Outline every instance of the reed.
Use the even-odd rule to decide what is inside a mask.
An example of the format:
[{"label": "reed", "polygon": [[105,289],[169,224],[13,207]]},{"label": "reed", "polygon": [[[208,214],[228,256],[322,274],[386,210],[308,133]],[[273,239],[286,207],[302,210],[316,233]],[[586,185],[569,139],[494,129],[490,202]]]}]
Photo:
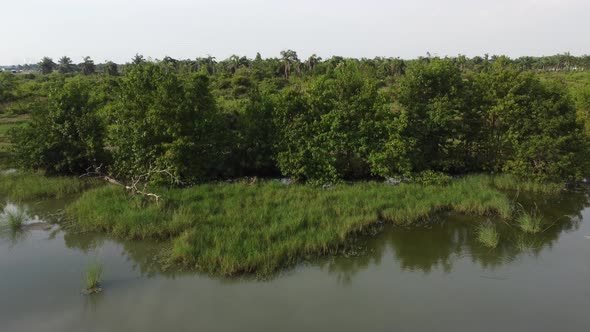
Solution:
[{"label": "reed", "polygon": [[493,225],[480,225],[477,229],[477,237],[479,242],[483,245],[489,248],[496,248],[499,243],[500,236],[496,229]]},{"label": "reed", "polygon": [[84,278],[84,286],[85,284],[84,292],[88,294],[98,293],[102,291],[100,284],[102,280],[102,276],[103,268],[102,264],[98,261],[96,261],[86,267]]},{"label": "reed", "polygon": [[369,182],[335,185],[328,190],[308,185],[285,185],[275,181],[261,181],[254,185],[239,183],[211,183],[183,189],[152,188],[165,198],[160,204],[147,203],[138,197],[131,199],[123,189],[111,185],[87,191],[67,209],[67,214],[75,221],[74,227],[80,230],[106,232],[121,238],[142,239],[158,239],[171,242],[170,259],[200,270],[215,274],[230,275],[242,273],[253,273],[266,276],[284,267],[292,265],[306,257],[340,252],[351,238],[373,226],[380,221],[401,225],[408,225],[428,218],[439,210],[454,210],[462,213],[481,215],[497,215],[506,219],[511,218],[511,203],[507,196],[489,185],[489,180],[482,177],[465,177],[444,186],[434,185],[406,184],[394,187],[383,183]]}]

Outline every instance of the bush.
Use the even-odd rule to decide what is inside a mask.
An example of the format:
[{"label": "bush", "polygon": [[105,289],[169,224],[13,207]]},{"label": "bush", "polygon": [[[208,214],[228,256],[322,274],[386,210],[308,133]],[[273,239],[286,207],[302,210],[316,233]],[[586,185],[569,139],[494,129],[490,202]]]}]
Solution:
[{"label": "bush", "polygon": [[451,177],[443,173],[430,170],[424,171],[410,176],[410,181],[418,184],[427,185],[445,185],[451,182]]},{"label": "bush", "polygon": [[145,63],[129,67],[120,83],[120,96],[110,110],[112,122],[109,128],[108,142],[113,148],[113,169],[115,174],[124,179],[146,173],[151,169],[167,169],[184,182],[193,182],[212,177],[223,155],[221,129],[213,98],[209,89],[209,80],[206,75],[187,72],[179,72],[163,64]]},{"label": "bush", "polygon": [[55,83],[50,90],[46,107],[37,109],[32,115],[31,121],[27,124],[12,130],[11,137],[14,146],[13,153],[16,161],[22,168],[40,169],[52,174],[78,174],[93,166],[97,166],[107,160],[104,144],[105,127],[97,111],[100,103],[93,96],[91,82],[79,78],[75,78],[67,81],[62,80]]}]

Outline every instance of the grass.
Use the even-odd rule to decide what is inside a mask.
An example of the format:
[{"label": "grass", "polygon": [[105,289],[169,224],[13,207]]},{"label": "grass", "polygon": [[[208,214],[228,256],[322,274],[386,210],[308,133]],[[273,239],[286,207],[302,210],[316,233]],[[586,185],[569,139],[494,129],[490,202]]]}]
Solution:
[{"label": "grass", "polygon": [[557,194],[563,191],[565,187],[565,183],[545,182],[541,182],[533,180],[521,179],[513,175],[507,174],[494,175],[496,176],[484,175],[478,175],[484,178],[488,178],[492,186],[501,190],[519,191],[542,194]]},{"label": "grass", "polygon": [[523,209],[519,215],[516,220],[518,225],[524,233],[535,234],[543,231],[545,224],[543,216],[536,210],[529,212]]},{"label": "grass", "polygon": [[28,115],[13,115],[2,113],[0,113],[0,165],[10,165],[9,152],[11,145],[9,134],[10,129],[20,126],[28,120]]},{"label": "grass", "polygon": [[119,187],[107,186],[87,191],[67,209],[67,215],[75,221],[74,226],[77,230],[106,232],[120,238],[135,239],[159,239],[171,242],[170,260],[213,274],[230,275],[250,273],[266,276],[309,257],[341,252],[350,238],[382,221],[400,225],[408,225],[428,218],[439,210],[453,210],[467,214],[486,215],[495,214],[506,219],[511,218],[511,203],[507,196],[491,186],[487,178],[474,176],[456,180],[445,186],[407,184],[394,187],[381,183],[367,182],[350,185],[341,184],[327,190],[305,185],[286,186],[274,181],[266,181],[253,185],[234,183],[207,184],[185,189],[158,189],[165,199],[161,204],[147,204],[139,198],[132,199]]},{"label": "grass", "polygon": [[479,242],[485,246],[489,248],[496,248],[499,242],[500,236],[496,229],[493,225],[480,225],[477,229],[477,237]]},{"label": "grass", "polygon": [[100,284],[102,280],[102,276],[103,268],[102,264],[97,261],[87,266],[86,271],[84,278],[84,283],[85,287],[84,291],[89,294],[97,293],[101,291]]},{"label": "grass", "polygon": [[88,179],[80,179],[76,177],[48,177],[35,173],[23,173],[17,172],[10,174],[0,175],[0,195],[6,195],[12,200],[26,200],[44,198],[61,198],[84,191],[99,184],[96,180]]},{"label": "grass", "polygon": [[24,224],[26,220],[27,216],[25,211],[17,206],[9,203],[5,207],[3,212],[0,216],[6,222],[10,229],[10,230],[14,232],[22,230]]}]

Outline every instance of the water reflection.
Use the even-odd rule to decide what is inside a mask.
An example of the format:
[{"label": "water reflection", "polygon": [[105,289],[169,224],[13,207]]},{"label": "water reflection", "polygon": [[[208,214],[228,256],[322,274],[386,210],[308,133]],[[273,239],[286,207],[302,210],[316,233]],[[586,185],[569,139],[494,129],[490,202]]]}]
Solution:
[{"label": "water reflection", "polygon": [[437,269],[449,274],[457,261],[467,259],[483,268],[491,270],[514,261],[525,255],[536,257],[544,250],[550,250],[563,232],[578,230],[582,221],[582,211],[589,205],[588,196],[585,191],[564,193],[557,197],[544,197],[536,195],[518,195],[518,201],[526,208],[537,207],[544,216],[552,225],[540,234],[525,234],[512,223],[495,220],[500,236],[500,243],[496,249],[488,249],[479,243],[475,234],[475,226],[488,221],[484,218],[462,215],[454,213],[444,213],[424,224],[407,228],[387,226],[382,233],[376,237],[364,240],[367,249],[363,255],[352,259],[336,258],[324,261],[321,266],[337,276],[338,280],[343,283],[350,283],[356,274],[372,265],[380,265],[389,252],[401,270],[408,272],[419,272],[428,274]]},{"label": "water reflection", "polygon": [[95,252],[101,248],[108,247],[116,247],[121,248],[120,255],[124,257],[134,271],[138,271],[143,276],[151,277],[157,274],[173,277],[180,272],[167,268],[163,256],[167,248],[166,244],[153,241],[127,241],[112,239],[104,235],[93,233],[86,233],[66,232],[64,235],[64,241],[67,248],[79,250],[87,254]]}]

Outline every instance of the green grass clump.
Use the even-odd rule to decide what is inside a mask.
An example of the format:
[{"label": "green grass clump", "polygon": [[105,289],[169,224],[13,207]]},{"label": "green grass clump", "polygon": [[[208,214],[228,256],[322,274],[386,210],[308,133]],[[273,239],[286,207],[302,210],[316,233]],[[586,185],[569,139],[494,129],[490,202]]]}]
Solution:
[{"label": "green grass clump", "polygon": [[542,215],[537,211],[528,212],[523,210],[519,215],[516,220],[519,227],[526,233],[535,234],[543,231],[545,223]]},{"label": "green grass clump", "polygon": [[6,217],[9,226],[11,230],[16,231],[21,230],[24,224],[26,216],[23,211],[18,210],[20,211],[13,212],[9,212]]},{"label": "green grass clump", "polygon": [[14,204],[8,203],[4,208],[4,209],[0,215],[0,219],[1,219],[7,224],[11,231],[15,232],[21,230],[22,230],[24,224],[27,218],[27,215],[25,211]]},{"label": "green grass clump", "polygon": [[75,221],[73,227],[85,231],[103,231],[121,238],[144,239],[156,239],[171,241],[170,259],[209,273],[227,275],[250,273],[266,276],[309,257],[341,252],[350,238],[381,221],[401,225],[407,225],[428,218],[440,210],[454,210],[465,214],[487,215],[494,214],[507,219],[511,217],[511,204],[507,196],[489,185],[489,181],[480,177],[467,177],[452,182],[447,186],[433,185],[407,184],[394,187],[383,183],[369,182],[336,185],[328,190],[308,185],[284,185],[275,181],[262,181],[255,185],[235,183],[213,183],[183,189],[151,188],[165,198],[159,204],[149,203],[138,197],[131,199],[123,189],[115,186],[106,186],[85,192],[79,199],[68,207],[66,214]]},{"label": "green grass clump", "polygon": [[499,242],[500,236],[496,229],[493,225],[480,225],[477,229],[477,237],[479,242],[485,246],[489,248],[496,248]]},{"label": "green grass clump", "polygon": [[509,190],[542,194],[559,194],[565,187],[565,183],[559,182],[542,182],[528,179],[522,179],[516,176],[508,174],[500,174],[502,175],[488,176],[483,176],[489,178],[493,186],[502,190]]},{"label": "green grass clump", "polygon": [[0,195],[6,195],[12,200],[26,200],[44,198],[62,198],[72,194],[76,194],[99,184],[98,180],[90,179],[82,179],[75,177],[48,177],[35,173],[23,173],[18,172],[10,174],[0,174]]},{"label": "green grass clump", "polygon": [[97,261],[87,266],[85,275],[84,280],[85,287],[84,291],[89,294],[101,292],[100,284],[101,280],[102,282],[102,277],[103,267],[101,263]]}]

